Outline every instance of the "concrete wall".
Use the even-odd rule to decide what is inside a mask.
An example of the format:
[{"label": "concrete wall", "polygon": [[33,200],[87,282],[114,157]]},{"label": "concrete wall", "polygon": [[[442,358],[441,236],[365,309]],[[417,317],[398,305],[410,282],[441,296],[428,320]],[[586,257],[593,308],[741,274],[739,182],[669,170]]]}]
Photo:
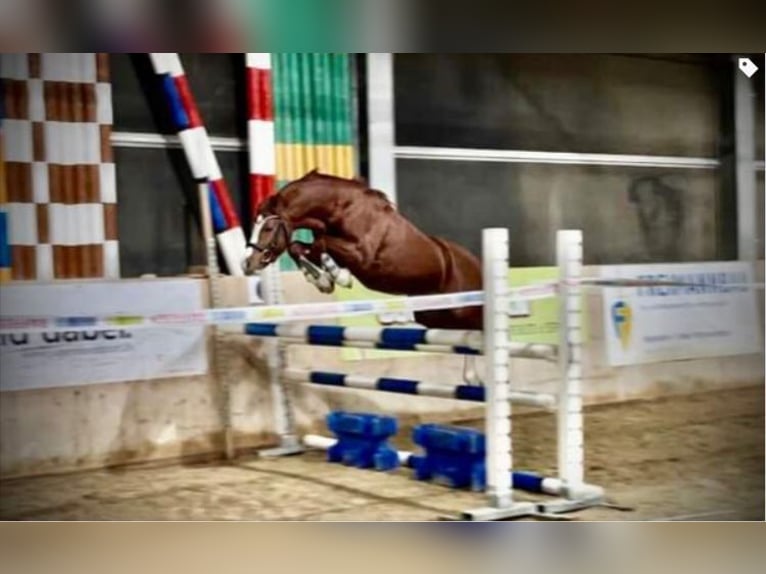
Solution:
[{"label": "concrete wall", "polygon": [[590,265],[625,264],[719,260],[718,241],[723,229],[717,206],[720,183],[717,172],[708,170],[678,170],[674,172],[641,168],[470,162],[450,162],[427,160],[397,160],[399,209],[419,227],[434,235],[451,238],[480,256],[480,229],[490,227],[508,227],[511,231],[512,258],[520,266],[555,265],[555,243],[552,239],[557,229],[583,229],[585,263]]},{"label": "concrete wall", "polygon": [[[183,378],[128,382],[2,393],[0,404],[0,477],[31,475],[222,452],[220,389],[212,375]],[[647,397],[707,389],[764,383],[763,355],[702,359],[612,369],[606,363],[599,293],[587,296],[587,318],[590,338],[585,348],[585,396],[588,403]],[[262,343],[250,337],[227,335],[232,354],[225,365],[232,378],[232,410],[236,446],[241,450],[270,445],[275,440]],[[323,415],[331,408],[379,411],[424,420],[455,420],[468,415],[482,414],[480,408],[455,401],[356,391],[333,390],[299,385],[293,394],[298,423],[303,431],[323,429]],[[337,349],[316,347],[292,347],[289,354],[291,365],[378,375],[404,376],[457,384],[463,365],[462,358],[451,356],[420,356],[359,362],[343,362]],[[546,363],[514,359],[511,372],[516,388],[553,392],[559,376],[555,367]],[[295,272],[284,276],[287,303],[324,299]],[[224,288],[230,306],[245,304],[245,283],[230,278]],[[586,268],[586,274],[595,274],[595,268]],[[201,295],[205,290],[205,281],[200,281]]]}]

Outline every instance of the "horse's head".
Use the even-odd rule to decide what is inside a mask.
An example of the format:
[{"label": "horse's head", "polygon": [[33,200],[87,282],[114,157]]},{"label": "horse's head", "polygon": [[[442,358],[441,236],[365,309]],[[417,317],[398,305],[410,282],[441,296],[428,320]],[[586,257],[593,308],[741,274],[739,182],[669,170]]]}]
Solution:
[{"label": "horse's head", "polygon": [[272,202],[268,202],[260,209],[254,223],[250,239],[246,246],[245,259],[243,263],[243,270],[246,275],[251,275],[263,269],[275,261],[287,249],[292,234],[292,230],[288,221],[273,210]]}]

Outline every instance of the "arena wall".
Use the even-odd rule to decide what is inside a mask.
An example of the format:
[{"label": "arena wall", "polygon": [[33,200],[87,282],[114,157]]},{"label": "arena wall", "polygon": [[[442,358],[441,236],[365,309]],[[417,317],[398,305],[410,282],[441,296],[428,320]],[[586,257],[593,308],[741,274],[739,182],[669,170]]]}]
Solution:
[{"label": "arena wall", "polygon": [[[211,375],[7,392],[0,393],[0,478],[72,471],[175,458],[214,456],[223,451],[219,387]],[[607,365],[599,291],[587,295],[588,340],[585,346],[584,396],[589,404],[662,396],[695,391],[764,384],[764,354],[679,361],[615,368]],[[478,407],[447,400],[347,390],[330,390],[305,385],[293,388],[298,424],[305,432],[323,429],[323,415],[330,409],[366,410],[396,413],[404,419],[443,421],[479,414]],[[273,424],[263,351],[257,339],[233,334],[227,336],[234,352],[226,367],[232,376],[231,405],[236,447],[242,452],[274,443]],[[437,355],[358,362],[343,361],[337,349],[316,347],[292,347],[289,353],[290,365],[380,375],[400,376],[452,383],[458,382],[463,366],[462,357]],[[512,381],[519,388],[553,392],[557,381],[557,369],[550,364],[516,358],[512,365]],[[286,302],[317,301],[325,299],[297,273],[283,273]],[[246,305],[245,281],[235,278],[226,278],[223,289],[228,305]],[[207,298],[207,282],[196,278],[202,298]],[[596,275],[599,269],[586,266],[585,275]],[[763,263],[757,269],[757,280],[763,281]]]}]

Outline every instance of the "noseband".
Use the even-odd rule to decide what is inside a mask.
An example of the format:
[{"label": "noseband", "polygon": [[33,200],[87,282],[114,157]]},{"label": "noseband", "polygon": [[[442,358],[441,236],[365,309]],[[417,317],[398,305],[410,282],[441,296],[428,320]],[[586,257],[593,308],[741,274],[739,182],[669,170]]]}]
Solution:
[{"label": "noseband", "polygon": [[286,244],[289,243],[289,235],[286,224],[278,215],[269,215],[260,222],[257,234],[252,234],[259,238],[263,227],[269,219],[278,219],[278,228],[272,235],[270,242],[265,246],[261,246],[256,243],[255,244],[251,242],[246,243],[246,247],[252,248],[256,252],[274,251],[280,232],[284,233],[286,242]]}]

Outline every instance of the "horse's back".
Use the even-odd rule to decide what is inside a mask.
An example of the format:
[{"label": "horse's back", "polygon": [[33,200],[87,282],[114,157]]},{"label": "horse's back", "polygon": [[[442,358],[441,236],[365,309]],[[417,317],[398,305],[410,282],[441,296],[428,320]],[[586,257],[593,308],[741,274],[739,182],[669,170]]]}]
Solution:
[{"label": "horse's back", "polygon": [[[365,239],[371,239],[375,246],[374,251],[376,255],[363,263],[365,270],[359,270],[360,275],[367,275],[362,281],[375,290],[397,294],[416,295],[482,290],[482,273],[480,260],[464,247],[447,239],[426,234],[394,208],[383,195],[369,194],[370,204],[377,204],[377,209],[367,226],[362,226]],[[416,320],[428,328],[481,330],[483,326],[483,315],[482,306],[438,310],[415,313]],[[380,198],[388,208],[380,210]]]}]

